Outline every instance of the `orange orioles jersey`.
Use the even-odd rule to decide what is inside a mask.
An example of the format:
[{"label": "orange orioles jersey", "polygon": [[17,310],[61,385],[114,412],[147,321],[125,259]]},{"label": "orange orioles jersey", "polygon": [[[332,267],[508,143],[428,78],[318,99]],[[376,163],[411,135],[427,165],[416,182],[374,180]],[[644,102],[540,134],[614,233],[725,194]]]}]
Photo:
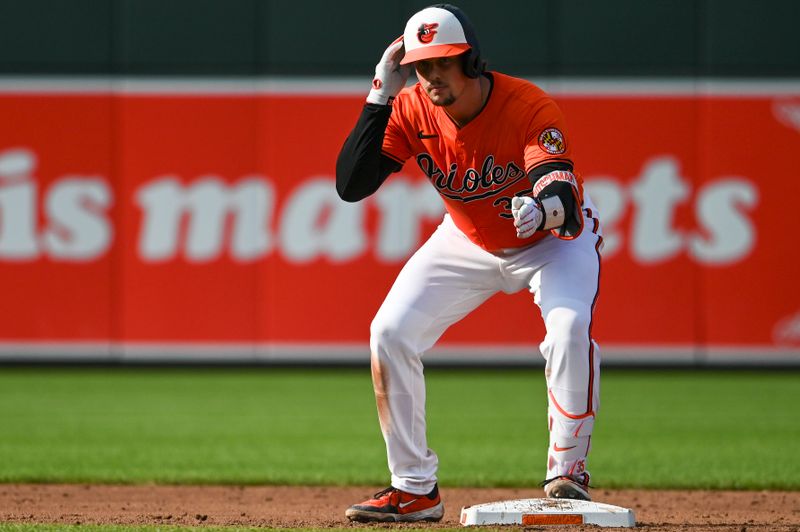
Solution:
[{"label": "orange orioles jersey", "polygon": [[[445,205],[455,224],[470,240],[488,251],[525,247],[545,237],[550,231],[540,231],[525,240],[517,238],[511,211],[511,198],[516,195],[531,194],[532,186],[527,176],[528,172],[543,164],[557,162],[572,163],[571,150],[562,113],[550,97],[535,84],[492,71],[492,89],[485,107],[473,120],[461,128],[457,127],[442,108],[433,105],[419,83],[402,91],[394,101],[392,113],[385,134],[382,150],[384,154],[402,164],[412,157],[443,198]],[[578,196],[582,199],[582,182],[578,176]]]}]

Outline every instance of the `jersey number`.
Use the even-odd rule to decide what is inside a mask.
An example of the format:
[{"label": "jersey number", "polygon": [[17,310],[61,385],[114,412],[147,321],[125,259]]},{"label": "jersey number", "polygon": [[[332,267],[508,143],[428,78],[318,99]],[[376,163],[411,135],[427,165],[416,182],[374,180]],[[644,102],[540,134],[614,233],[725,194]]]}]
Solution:
[{"label": "jersey number", "polygon": [[511,203],[512,197],[517,196],[522,196],[531,195],[532,191],[532,187],[518,192],[513,196],[504,196],[497,199],[492,203],[494,207],[501,206],[501,211],[498,215],[503,218],[510,219],[514,218],[511,212]]}]

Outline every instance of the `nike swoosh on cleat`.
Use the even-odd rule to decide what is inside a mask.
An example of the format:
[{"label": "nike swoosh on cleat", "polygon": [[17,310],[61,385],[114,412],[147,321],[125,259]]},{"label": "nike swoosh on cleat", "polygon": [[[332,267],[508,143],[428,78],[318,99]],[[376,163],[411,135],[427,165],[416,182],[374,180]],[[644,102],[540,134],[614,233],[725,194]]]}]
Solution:
[{"label": "nike swoosh on cleat", "polygon": [[418,138],[421,139],[426,139],[435,138],[439,136],[438,134],[425,134],[420,130],[418,133]]},{"label": "nike swoosh on cleat", "polygon": [[415,502],[420,499],[413,499],[413,500],[403,503],[399,503],[398,506],[402,509]]},{"label": "nike swoosh on cleat", "polygon": [[569,450],[574,448],[577,446],[565,447],[560,447],[556,444],[554,444],[554,450],[557,452],[561,452]]}]

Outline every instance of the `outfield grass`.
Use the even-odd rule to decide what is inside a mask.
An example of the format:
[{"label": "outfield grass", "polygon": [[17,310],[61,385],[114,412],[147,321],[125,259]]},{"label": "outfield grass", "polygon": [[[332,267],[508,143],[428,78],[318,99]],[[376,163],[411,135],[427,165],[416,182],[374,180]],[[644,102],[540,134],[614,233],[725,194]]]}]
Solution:
[{"label": "outfield grass", "polygon": [[[316,484],[384,484],[388,481],[383,444],[378,427],[368,369],[58,369],[0,368],[0,482],[225,483]],[[603,372],[602,405],[595,432],[590,463],[594,484],[601,487],[800,489],[800,456],[793,451],[800,440],[800,372],[709,372],[648,370]],[[440,455],[440,483],[452,486],[532,486],[542,478],[547,445],[545,385],[540,370],[428,370],[429,443]]]}]

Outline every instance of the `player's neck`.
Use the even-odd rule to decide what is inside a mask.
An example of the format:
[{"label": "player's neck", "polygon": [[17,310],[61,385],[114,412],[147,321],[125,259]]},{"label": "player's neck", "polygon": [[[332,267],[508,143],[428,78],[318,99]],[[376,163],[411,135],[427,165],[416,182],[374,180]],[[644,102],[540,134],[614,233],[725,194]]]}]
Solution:
[{"label": "player's neck", "polygon": [[458,100],[451,105],[443,108],[448,115],[459,128],[463,127],[475,118],[481,111],[485,105],[489,95],[491,86],[490,80],[485,76],[481,75],[472,83],[467,88]]}]

